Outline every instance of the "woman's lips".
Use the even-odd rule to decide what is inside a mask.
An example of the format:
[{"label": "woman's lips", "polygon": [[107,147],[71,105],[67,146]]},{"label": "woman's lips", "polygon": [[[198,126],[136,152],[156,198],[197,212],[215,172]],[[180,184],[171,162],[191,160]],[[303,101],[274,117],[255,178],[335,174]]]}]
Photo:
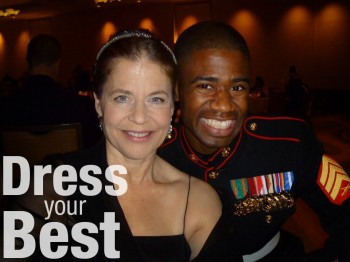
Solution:
[{"label": "woman's lips", "polygon": [[130,131],[126,131],[124,132],[133,137],[140,138],[147,136],[151,133],[149,132],[138,132]]}]

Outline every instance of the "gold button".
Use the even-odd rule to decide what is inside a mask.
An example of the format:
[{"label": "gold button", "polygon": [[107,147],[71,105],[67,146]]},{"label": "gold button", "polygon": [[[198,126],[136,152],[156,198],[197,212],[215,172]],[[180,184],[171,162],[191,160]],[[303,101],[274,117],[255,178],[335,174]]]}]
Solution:
[{"label": "gold button", "polygon": [[216,179],[218,177],[219,173],[218,171],[211,171],[213,172],[209,173],[209,178],[212,179]]},{"label": "gold button", "polygon": [[255,123],[251,123],[250,126],[250,130],[255,131],[257,128],[257,124]]},{"label": "gold button", "polygon": [[272,222],[272,216],[271,215],[267,215],[266,217],[266,221],[268,224]]},{"label": "gold button", "polygon": [[192,154],[190,154],[190,159],[196,162],[197,160],[197,158]]},{"label": "gold button", "polygon": [[230,147],[227,147],[223,149],[221,153],[223,157],[227,157],[230,153]]}]

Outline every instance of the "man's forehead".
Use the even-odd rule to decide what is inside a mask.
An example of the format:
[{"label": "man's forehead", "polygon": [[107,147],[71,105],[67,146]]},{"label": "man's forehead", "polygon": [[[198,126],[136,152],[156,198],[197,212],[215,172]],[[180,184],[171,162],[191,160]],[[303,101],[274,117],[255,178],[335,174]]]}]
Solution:
[{"label": "man's forehead", "polygon": [[187,55],[190,56],[202,56],[203,54],[212,55],[221,55],[224,53],[241,53],[241,51],[237,49],[219,48],[200,48],[202,49],[198,49],[194,50]]},{"label": "man's forehead", "polygon": [[184,61],[180,67],[180,79],[190,81],[191,84],[199,81],[214,82],[224,81],[237,82],[250,82],[250,64],[248,59],[240,51],[236,50],[208,49],[203,49],[196,51],[189,57],[187,61]]},{"label": "man's forehead", "polygon": [[187,68],[184,70],[198,71],[199,69],[204,70],[213,70],[218,69],[222,67],[239,67],[243,70],[244,69],[249,69],[250,67],[249,59],[245,57],[243,53],[238,50],[233,50],[211,49],[200,49],[202,50],[195,51],[179,64],[179,68]]}]

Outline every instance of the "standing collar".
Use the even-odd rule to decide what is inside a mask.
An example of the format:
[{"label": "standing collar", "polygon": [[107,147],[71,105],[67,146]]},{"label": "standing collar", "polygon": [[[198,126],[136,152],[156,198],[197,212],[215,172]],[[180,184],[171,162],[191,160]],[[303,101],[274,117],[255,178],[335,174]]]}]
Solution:
[{"label": "standing collar", "polygon": [[205,169],[206,169],[206,173],[216,171],[217,171],[221,168],[232,158],[236,151],[241,140],[242,136],[242,129],[239,133],[237,137],[233,140],[229,146],[220,148],[212,154],[204,157],[194,151],[192,147],[190,146],[185,134],[185,129],[184,125],[180,125],[180,136],[181,146],[187,157],[193,162],[197,165]]}]

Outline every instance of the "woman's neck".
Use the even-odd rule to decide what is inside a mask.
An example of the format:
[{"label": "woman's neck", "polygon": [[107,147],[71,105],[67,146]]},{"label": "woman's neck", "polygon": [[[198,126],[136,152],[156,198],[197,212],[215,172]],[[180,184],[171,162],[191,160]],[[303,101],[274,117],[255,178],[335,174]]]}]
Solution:
[{"label": "woman's neck", "polygon": [[124,166],[127,170],[127,175],[122,176],[128,183],[135,184],[140,184],[147,181],[154,180],[154,166],[157,165],[157,158],[155,154],[150,155],[145,158],[141,159],[133,159],[127,158],[115,150],[117,152],[108,152],[110,150],[107,150],[107,160],[108,165],[120,165]]}]

